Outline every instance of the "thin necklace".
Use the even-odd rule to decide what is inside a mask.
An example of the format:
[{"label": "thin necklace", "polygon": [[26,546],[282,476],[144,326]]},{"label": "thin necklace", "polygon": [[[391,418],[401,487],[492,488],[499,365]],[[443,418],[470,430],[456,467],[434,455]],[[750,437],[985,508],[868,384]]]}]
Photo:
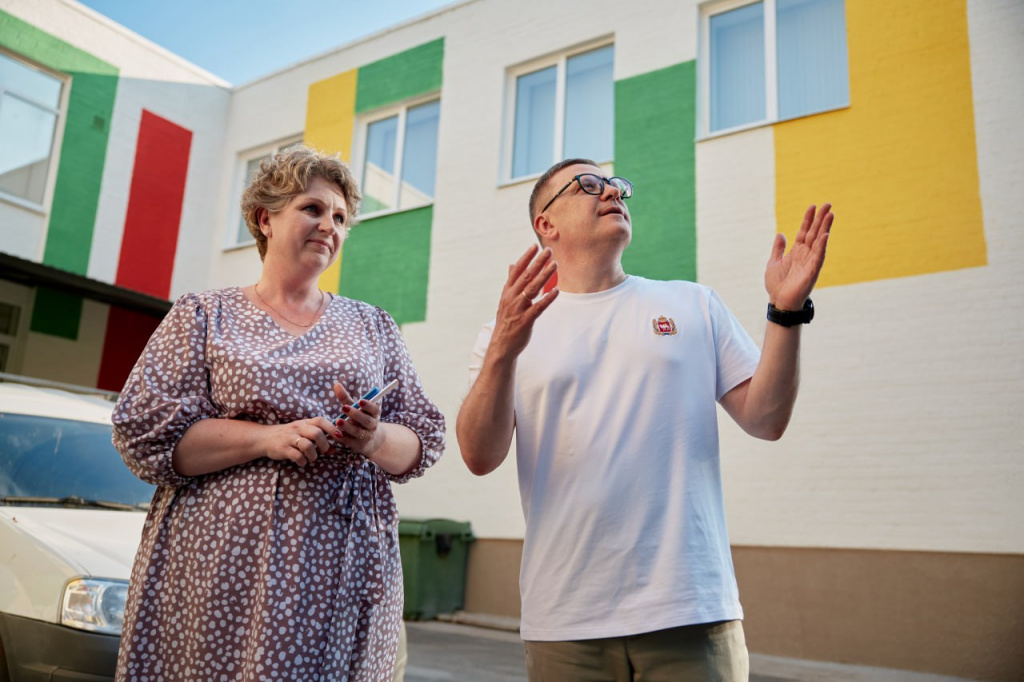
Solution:
[{"label": "thin necklace", "polygon": [[268,303],[260,294],[258,290],[258,282],[254,284],[254,291],[261,302],[280,317],[284,320],[296,326],[307,328],[311,327],[316,321],[323,306],[325,298],[325,292],[320,289],[321,299],[318,308],[311,322],[307,324],[299,323],[291,320],[285,316],[279,311]]}]

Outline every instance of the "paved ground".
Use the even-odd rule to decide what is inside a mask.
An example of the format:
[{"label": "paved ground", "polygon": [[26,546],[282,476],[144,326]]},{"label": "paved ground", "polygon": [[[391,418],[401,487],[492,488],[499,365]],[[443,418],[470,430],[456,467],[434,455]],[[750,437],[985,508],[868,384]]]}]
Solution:
[{"label": "paved ground", "polygon": [[[526,682],[523,646],[517,633],[435,621],[407,623],[409,658],[404,682]],[[752,654],[750,682],[954,682],[954,678],[901,671],[795,660]]]},{"label": "paved ground", "polygon": [[[527,682],[522,641],[518,634],[463,625],[435,622],[407,623],[409,657],[405,682]],[[789,682],[792,678],[751,674],[751,682]]]},{"label": "paved ground", "polygon": [[467,682],[526,682],[523,644],[517,633],[432,621],[420,622],[406,622],[409,657],[404,682],[431,682],[438,681]]}]

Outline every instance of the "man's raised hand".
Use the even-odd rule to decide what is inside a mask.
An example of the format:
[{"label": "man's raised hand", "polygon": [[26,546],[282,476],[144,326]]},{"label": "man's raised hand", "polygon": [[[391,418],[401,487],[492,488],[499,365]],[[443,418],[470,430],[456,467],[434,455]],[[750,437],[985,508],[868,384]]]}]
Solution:
[{"label": "man's raised hand", "polygon": [[791,249],[786,253],[786,237],[782,234],[777,234],[774,241],[772,252],[765,271],[765,285],[771,304],[782,310],[798,311],[802,309],[818,278],[824,262],[827,244],[834,217],[831,211],[831,204],[825,202],[817,212],[813,205],[807,209]]},{"label": "man's raised hand", "polygon": [[533,245],[513,264],[509,266],[508,278],[503,288],[497,312],[495,326],[489,349],[516,358],[529,342],[535,320],[548,308],[558,295],[558,288],[553,289],[537,300],[545,284],[557,271],[557,263],[552,260],[552,253],[550,249]]}]

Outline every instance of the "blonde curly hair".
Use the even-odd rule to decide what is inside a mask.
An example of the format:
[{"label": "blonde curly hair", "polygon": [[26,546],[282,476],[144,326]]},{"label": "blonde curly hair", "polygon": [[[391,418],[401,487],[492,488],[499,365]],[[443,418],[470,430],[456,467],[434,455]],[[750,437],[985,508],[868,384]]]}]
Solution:
[{"label": "blonde curly hair", "polygon": [[337,186],[343,195],[348,211],[346,234],[355,219],[362,197],[353,173],[337,155],[329,155],[301,145],[279,152],[261,162],[258,171],[243,193],[241,199],[242,215],[250,232],[255,239],[261,260],[265,258],[267,247],[267,238],[259,227],[259,209],[264,209],[272,213],[280,210],[295,196],[305,191],[314,177],[321,177]]}]

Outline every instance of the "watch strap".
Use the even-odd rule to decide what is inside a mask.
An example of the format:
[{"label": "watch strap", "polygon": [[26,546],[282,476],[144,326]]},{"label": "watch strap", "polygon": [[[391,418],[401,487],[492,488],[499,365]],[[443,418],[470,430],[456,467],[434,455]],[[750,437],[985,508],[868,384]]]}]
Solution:
[{"label": "watch strap", "polygon": [[787,327],[810,323],[814,316],[814,309],[812,300],[808,297],[802,309],[798,311],[789,311],[776,308],[773,304],[769,303],[767,313],[767,319],[771,322]]}]

